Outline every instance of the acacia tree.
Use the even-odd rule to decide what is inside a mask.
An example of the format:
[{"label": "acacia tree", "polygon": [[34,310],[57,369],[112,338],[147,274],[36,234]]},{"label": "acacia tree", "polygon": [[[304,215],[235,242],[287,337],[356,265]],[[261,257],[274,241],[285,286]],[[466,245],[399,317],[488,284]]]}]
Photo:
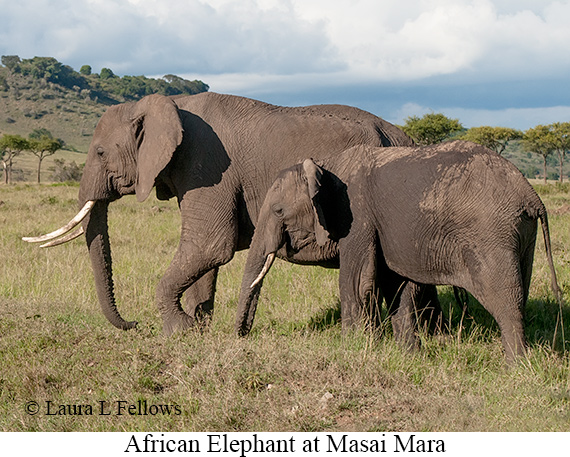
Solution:
[{"label": "acacia tree", "polygon": [[463,127],[457,119],[451,119],[440,113],[429,113],[420,118],[417,116],[411,116],[406,119],[405,124],[402,128],[418,145],[427,145],[440,143],[451,136],[452,134],[463,130]]},{"label": "acacia tree", "polygon": [[570,149],[570,122],[561,123],[559,122],[548,125],[549,131],[547,138],[552,144],[553,150],[557,153],[559,161],[559,177],[561,183],[564,179],[563,165],[566,154]]},{"label": "acacia tree", "polygon": [[4,171],[5,180],[5,184],[10,184],[12,180],[13,159],[23,151],[29,149],[29,142],[24,138],[19,135],[13,135],[5,134],[0,139],[0,154]]},{"label": "acacia tree", "polygon": [[543,159],[543,170],[544,183],[547,184],[547,158],[555,149],[553,143],[550,139],[550,126],[538,125],[536,127],[529,129],[525,132],[522,140],[523,148],[527,151],[541,155]]},{"label": "acacia tree", "polygon": [[478,127],[470,128],[462,137],[463,140],[470,141],[480,144],[494,151],[501,156],[510,141],[523,138],[523,133],[520,131],[512,128],[500,127],[482,126]]},{"label": "acacia tree", "polygon": [[39,184],[41,180],[41,167],[43,160],[47,157],[52,155],[63,146],[63,142],[58,139],[54,139],[49,131],[39,133],[41,134],[39,135],[33,133],[28,136],[30,137],[29,144],[29,150],[38,158],[37,177],[37,183]]}]

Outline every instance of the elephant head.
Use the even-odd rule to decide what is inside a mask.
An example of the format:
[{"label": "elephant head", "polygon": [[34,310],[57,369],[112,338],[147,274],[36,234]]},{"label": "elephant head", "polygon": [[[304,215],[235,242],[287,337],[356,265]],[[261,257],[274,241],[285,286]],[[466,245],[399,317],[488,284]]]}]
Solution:
[{"label": "elephant head", "polygon": [[[104,314],[113,325],[121,329],[128,329],[136,326],[136,322],[127,322],[118,314],[114,296],[111,261],[111,253],[108,233],[107,214],[108,204],[124,195],[136,193],[137,200],[142,202],[147,198],[159,175],[169,163],[183,138],[183,129],[177,106],[172,99],[159,95],[150,95],[135,103],[127,103],[109,108],[101,118],[96,128],[90,146],[79,190],[79,213],[65,226],[47,235],[23,239],[30,242],[48,242],[41,246],[46,247],[64,243],[85,233],[93,269],[98,297]],[[83,226],[71,231],[78,226],[82,221]]]},{"label": "elephant head", "polygon": [[312,263],[338,265],[338,240],[348,233],[352,220],[345,185],[332,174],[316,164],[313,160],[307,159],[300,165],[295,166],[281,172],[267,193],[259,215],[249,252],[243,278],[236,320],[236,330],[242,336],[247,334],[251,328],[263,279],[271,267],[276,256],[298,263],[307,264]]}]

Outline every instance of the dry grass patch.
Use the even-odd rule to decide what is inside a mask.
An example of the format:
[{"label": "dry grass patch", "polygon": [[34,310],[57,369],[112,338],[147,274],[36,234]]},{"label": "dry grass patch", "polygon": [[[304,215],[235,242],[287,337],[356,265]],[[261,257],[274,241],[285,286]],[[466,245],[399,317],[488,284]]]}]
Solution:
[{"label": "dry grass patch", "polygon": [[[140,329],[121,333],[103,318],[96,299],[87,253],[82,239],[48,252],[22,243],[19,237],[51,230],[75,214],[77,187],[26,185],[0,188],[0,311],[0,431],[78,431],[123,430],[134,431],[472,431],[567,431],[570,424],[570,379],[568,341],[570,337],[570,311],[564,306],[561,325],[558,306],[552,298],[542,240],[538,242],[530,301],[527,308],[526,328],[530,346],[529,359],[510,369],[504,367],[499,331],[487,312],[473,302],[466,316],[454,305],[450,288],[440,288],[443,305],[451,319],[451,332],[436,337],[422,336],[422,349],[414,354],[403,353],[393,341],[389,324],[381,337],[365,334],[340,335],[336,271],[277,262],[266,279],[253,332],[248,338],[237,338],[232,330],[246,252],[240,253],[220,271],[214,319],[205,332],[189,331],[166,339],[161,333],[161,320],[154,304],[154,289],[177,247],[180,222],[176,204],[150,199],[142,205],[129,197],[111,205],[110,222],[118,306],[124,317],[140,321]],[[553,214],[550,221],[559,279],[568,301],[570,272],[567,248],[570,244],[570,214]],[[90,405],[93,414],[47,415],[46,401],[54,405]],[[570,201],[565,189],[550,188],[542,195],[548,207]],[[24,408],[29,401],[38,401],[40,412],[30,416]]]}]

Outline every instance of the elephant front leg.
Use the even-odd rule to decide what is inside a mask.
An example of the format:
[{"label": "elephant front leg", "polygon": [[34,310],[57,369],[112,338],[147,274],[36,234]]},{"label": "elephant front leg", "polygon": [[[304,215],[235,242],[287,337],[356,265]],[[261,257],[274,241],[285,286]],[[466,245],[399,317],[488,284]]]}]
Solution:
[{"label": "elephant front leg", "polygon": [[[158,284],[156,296],[156,303],[163,320],[163,330],[166,335],[172,334],[173,332],[195,327],[200,317],[200,312],[196,307],[192,310],[193,314],[188,314],[182,309],[181,299],[186,290],[195,285],[205,274],[208,281],[198,285],[204,293],[204,284],[211,284],[215,276],[212,271],[230,260],[233,254],[233,250],[228,250],[228,254],[224,256],[208,256],[206,251],[198,253],[196,249],[191,248],[195,245],[191,243],[181,243],[177,252],[167,271]],[[214,288],[209,288],[209,294],[213,296]],[[197,297],[194,293],[190,297]]]},{"label": "elephant front leg", "polygon": [[357,239],[342,240],[340,248],[341,255],[340,260],[339,282],[341,305],[341,323],[343,331],[365,327],[372,329],[378,329],[381,324],[381,313],[380,304],[382,300],[382,294],[377,282],[376,247],[372,237],[360,237],[361,242]]},{"label": "elephant front leg", "polygon": [[178,267],[171,264],[165,275],[162,278],[158,285],[156,295],[156,304],[161,314],[163,322],[163,333],[168,336],[174,332],[194,327],[196,323],[195,317],[185,313],[181,306],[181,298],[184,293],[199,277],[198,275],[187,274]]},{"label": "elephant front leg", "polygon": [[413,350],[419,347],[419,340],[416,333],[418,322],[430,332],[434,332],[441,327],[443,315],[437,294],[437,290],[434,285],[418,284],[405,278],[388,268],[384,258],[379,256],[378,261],[378,281],[383,291],[392,325],[395,340],[404,348]]},{"label": "elephant front leg", "polygon": [[[186,192],[180,204],[182,219],[181,236],[178,248],[172,261],[158,285],[156,295],[156,304],[162,315],[164,332],[167,336],[176,331],[194,327],[199,323],[209,320],[213,310],[214,299],[218,268],[231,260],[237,247],[238,229],[235,201],[227,191],[227,187],[220,185],[226,192],[221,196],[215,188],[201,187]],[[185,312],[181,305],[181,297],[188,291],[187,301],[189,314]]]}]

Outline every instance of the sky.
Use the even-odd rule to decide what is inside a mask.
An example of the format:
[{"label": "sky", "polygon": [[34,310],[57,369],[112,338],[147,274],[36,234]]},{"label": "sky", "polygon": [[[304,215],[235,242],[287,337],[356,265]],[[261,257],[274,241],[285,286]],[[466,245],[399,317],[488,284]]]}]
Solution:
[{"label": "sky", "polygon": [[0,0],[0,55],[18,55],[22,58],[53,57],[77,70],[87,63],[97,73],[105,66],[118,75],[144,75],[152,77],[174,74],[189,79],[200,79],[209,85],[211,91],[239,95],[287,106],[333,103],[347,104],[367,110],[393,123],[402,124],[408,116],[439,112],[458,120],[466,127],[489,125],[527,129],[536,125],[570,120],[570,0],[188,0]]}]

